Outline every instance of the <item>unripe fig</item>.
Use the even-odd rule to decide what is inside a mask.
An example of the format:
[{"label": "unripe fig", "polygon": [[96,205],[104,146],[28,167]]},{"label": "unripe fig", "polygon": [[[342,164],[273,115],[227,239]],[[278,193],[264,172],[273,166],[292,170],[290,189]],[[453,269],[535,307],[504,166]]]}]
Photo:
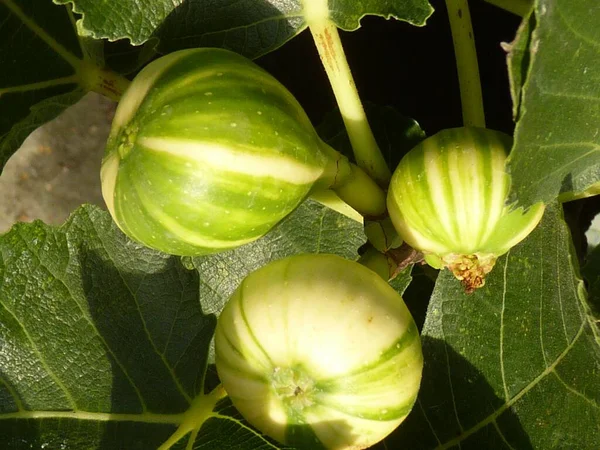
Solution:
[{"label": "unripe fig", "polygon": [[511,179],[505,169],[505,161],[512,142],[510,137],[502,133],[482,128],[456,128],[444,130],[424,140],[409,152],[401,161],[393,175],[388,193],[387,204],[391,219],[400,236],[412,247],[423,252],[428,263],[436,268],[447,267],[461,280],[468,293],[484,285],[485,275],[491,271],[498,257],[520,242],[538,225],[545,207],[542,203],[535,204],[527,210],[507,202]]},{"label": "unripe fig", "polygon": [[297,255],[273,262],[247,276],[229,300],[219,317],[215,337],[216,364],[219,377],[233,404],[253,426],[282,443],[309,450],[319,449],[356,450],[367,448],[386,437],[405,419],[416,400],[421,378],[423,359],[418,330],[401,296],[375,273],[360,264],[332,255]]},{"label": "unripe fig", "polygon": [[[231,51],[211,48],[180,50],[153,61],[136,76],[118,105],[101,170],[103,196],[113,219],[128,236],[150,247],[176,255],[199,255],[231,249],[259,238],[297,207],[313,189],[332,186],[353,171],[347,160],[320,140],[302,107],[282,84],[251,61]],[[385,200],[382,195],[380,210],[385,210]]]}]

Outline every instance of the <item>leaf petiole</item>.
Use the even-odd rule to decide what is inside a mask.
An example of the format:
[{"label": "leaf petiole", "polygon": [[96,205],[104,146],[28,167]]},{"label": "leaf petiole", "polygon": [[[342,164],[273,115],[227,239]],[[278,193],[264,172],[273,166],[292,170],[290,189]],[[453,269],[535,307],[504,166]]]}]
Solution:
[{"label": "leaf petiole", "polygon": [[101,68],[91,62],[86,61],[82,61],[77,70],[77,75],[79,84],[88,91],[92,91],[101,94],[114,101],[118,102],[130,83],[130,80],[111,70]]},{"label": "leaf petiole", "polygon": [[354,153],[358,166],[365,170],[381,187],[388,187],[391,174],[371,130],[354,82],[341,42],[336,25],[330,20],[327,0],[303,0],[304,14],[332,88],[342,116]]},{"label": "leaf petiole", "polygon": [[58,56],[66,61],[75,71],[74,75],[58,79],[20,86],[15,89],[8,88],[0,90],[0,94],[10,92],[20,92],[36,89],[43,89],[44,87],[73,82],[79,83],[84,89],[102,94],[117,102],[129,84],[129,80],[115,72],[99,67],[97,63],[86,57],[82,60],[66,48],[37,23],[25,14],[23,10],[12,0],[4,0],[4,5],[28,28],[53,50]]},{"label": "leaf petiole", "polygon": [[467,0],[446,0],[454,47],[459,81],[464,126],[485,128],[485,120],[482,94],[476,50],[470,14]]}]

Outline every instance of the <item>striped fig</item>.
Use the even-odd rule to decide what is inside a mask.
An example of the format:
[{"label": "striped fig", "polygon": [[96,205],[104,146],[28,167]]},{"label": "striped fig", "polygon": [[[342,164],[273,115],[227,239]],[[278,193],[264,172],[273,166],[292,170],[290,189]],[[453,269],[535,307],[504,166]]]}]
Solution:
[{"label": "striped fig", "polygon": [[219,377],[233,404],[248,421],[262,432],[285,444],[304,449],[358,450],[370,447],[387,436],[406,418],[416,400],[423,366],[423,357],[417,327],[401,296],[376,273],[357,263],[334,255],[305,254],[274,261],[246,277],[228,301],[218,320],[215,338],[216,365]]},{"label": "striped fig", "polygon": [[[338,186],[342,197],[349,188],[343,181],[349,177],[377,186],[344,157],[320,140],[303,109],[289,91],[273,77],[249,60],[231,51],[211,47],[177,51],[153,61],[136,76],[118,104],[101,169],[103,198],[115,222],[130,237],[150,247],[176,255],[199,255],[227,250],[258,239],[298,206],[313,190]],[[385,210],[385,197],[381,195],[380,211]]]},{"label": "striped fig", "polygon": [[388,210],[393,223],[399,234],[408,244],[424,253],[427,262],[436,268],[448,267],[463,284],[468,293],[484,285],[484,277],[494,266],[496,259],[525,238],[538,224],[543,214],[544,204],[538,203],[526,210],[514,204],[506,204],[511,180],[505,169],[505,160],[512,143],[511,138],[503,133],[481,128],[456,128],[444,130],[422,141],[403,158],[393,174],[387,199]]}]

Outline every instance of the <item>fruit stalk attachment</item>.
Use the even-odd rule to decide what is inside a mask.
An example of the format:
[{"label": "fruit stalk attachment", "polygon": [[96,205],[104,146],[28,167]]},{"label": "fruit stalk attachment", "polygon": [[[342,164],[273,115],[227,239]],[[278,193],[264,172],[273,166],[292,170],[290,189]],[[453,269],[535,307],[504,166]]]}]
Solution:
[{"label": "fruit stalk attachment", "polygon": [[208,394],[203,393],[196,397],[184,415],[184,419],[177,429],[157,450],[169,450],[179,441],[190,433],[197,433],[205,422],[214,414],[213,412],[218,402],[226,397],[226,393],[222,385],[218,385]]}]

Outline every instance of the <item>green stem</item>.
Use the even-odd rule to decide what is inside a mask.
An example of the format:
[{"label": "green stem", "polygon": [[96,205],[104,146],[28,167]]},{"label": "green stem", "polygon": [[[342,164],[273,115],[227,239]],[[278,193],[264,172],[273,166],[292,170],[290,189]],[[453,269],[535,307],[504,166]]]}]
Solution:
[{"label": "green stem", "polygon": [[333,191],[328,189],[329,190],[321,190],[311,193],[310,198],[330,208],[347,217],[360,223],[363,223],[363,219],[362,215],[344,201]]},{"label": "green stem", "polygon": [[459,81],[464,125],[485,128],[485,120],[480,79],[475,45],[471,20],[467,0],[446,0],[447,9],[451,27]]},{"label": "green stem", "polygon": [[391,249],[399,247],[403,242],[393,225],[389,216],[388,216],[376,221],[365,221],[365,234],[368,240],[374,248],[383,253],[385,253]]},{"label": "green stem", "polygon": [[27,84],[20,84],[20,85],[3,88],[0,88],[0,96],[8,93],[25,92],[32,91],[65,84],[75,84],[79,81],[77,75],[71,75],[62,78],[58,78]]},{"label": "green stem", "polygon": [[118,102],[130,83],[128,79],[110,70],[100,68],[92,62],[82,61],[78,68],[77,73],[80,85],[87,90],[96,92]]},{"label": "green stem", "polygon": [[380,186],[362,169],[349,161],[347,157],[338,152],[322,140],[320,149],[329,156],[329,164],[319,182],[313,188],[312,194],[323,195],[318,193],[324,190],[333,190],[340,199],[363,216],[374,218],[379,218],[387,214],[386,195]]},{"label": "green stem", "polygon": [[345,55],[337,28],[329,18],[328,0],[303,0],[304,14],[332,88],[342,116],[354,153],[358,165],[362,168],[382,187],[387,187],[391,177],[391,173],[373,135],[361,102]]},{"label": "green stem", "polygon": [[350,174],[341,182],[331,187],[341,199],[364,216],[375,218],[386,214],[386,196],[382,189],[359,167],[349,162],[350,170]]},{"label": "green stem", "polygon": [[394,271],[390,267],[388,259],[386,255],[380,252],[370,245],[364,254],[359,258],[358,263],[370,269],[379,275],[383,279],[387,282],[390,278],[390,274]]},{"label": "green stem", "polygon": [[176,431],[157,449],[159,450],[167,450],[189,433],[201,427],[206,420],[212,416],[214,408],[219,401],[227,396],[227,395],[222,385],[218,385],[215,389],[208,394],[202,394],[195,398],[189,409],[185,414],[183,420]]},{"label": "green stem", "polygon": [[533,0],[484,0],[491,4],[505,10],[521,17],[525,17],[529,12],[533,6]]}]

